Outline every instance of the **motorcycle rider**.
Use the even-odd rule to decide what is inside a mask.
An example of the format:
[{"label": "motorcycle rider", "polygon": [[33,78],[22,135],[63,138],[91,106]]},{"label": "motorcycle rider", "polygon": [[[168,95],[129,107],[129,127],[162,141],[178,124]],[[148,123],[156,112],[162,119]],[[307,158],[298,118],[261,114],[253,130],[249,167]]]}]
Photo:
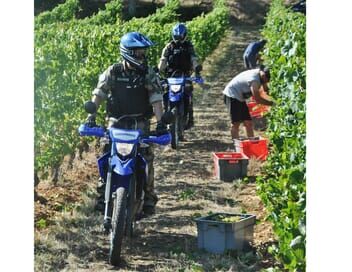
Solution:
[{"label": "motorcycle rider", "polygon": [[[143,114],[138,120],[137,125],[144,133],[148,133],[150,129],[150,120],[154,112],[158,122],[156,129],[158,131],[166,129],[166,126],[160,121],[163,113],[162,102],[162,91],[159,79],[152,67],[148,66],[146,54],[149,47],[153,45],[152,41],[142,34],[137,32],[130,32],[122,36],[119,49],[123,60],[110,66],[99,76],[99,80],[97,86],[93,91],[92,101],[99,107],[103,100],[107,100],[106,107],[107,115],[109,119],[109,127],[113,126],[116,119],[124,115],[135,114]],[[155,213],[155,206],[158,199],[154,191],[154,171],[153,164],[154,154],[151,146],[141,150],[143,156],[146,160],[148,165],[148,177],[144,187],[145,196],[143,210],[144,214],[149,215]],[[97,209],[104,209],[104,202],[105,182],[101,180],[102,184],[98,187],[98,191],[101,195],[98,200]],[[88,124],[95,125],[95,114],[88,114]],[[123,121],[128,119],[122,119],[118,126],[128,126]]]},{"label": "motorcycle rider", "polygon": [[[158,67],[159,71],[167,77],[175,76],[176,71],[183,73],[187,78],[191,75],[194,70],[196,77],[200,77],[200,73],[202,70],[202,65],[198,63],[198,58],[195,52],[193,45],[191,41],[187,40],[187,30],[186,26],[182,23],[177,23],[172,29],[171,33],[172,35],[172,40],[164,47]],[[185,100],[185,108],[189,107],[188,108],[189,116],[188,122],[185,127],[186,130],[194,126],[193,106],[193,102],[191,97],[193,89],[193,86],[191,82],[187,82],[185,92],[189,98]],[[167,110],[168,105],[168,101],[167,92],[164,95],[164,102],[165,110]]]}]

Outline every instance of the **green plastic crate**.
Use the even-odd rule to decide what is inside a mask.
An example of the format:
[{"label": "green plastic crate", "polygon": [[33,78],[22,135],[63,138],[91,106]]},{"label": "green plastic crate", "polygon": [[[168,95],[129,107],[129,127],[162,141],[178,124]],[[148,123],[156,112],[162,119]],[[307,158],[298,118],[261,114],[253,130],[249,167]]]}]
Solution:
[{"label": "green plastic crate", "polygon": [[[197,224],[198,240],[198,249],[204,249],[209,252],[214,253],[223,253],[227,250],[235,250],[244,251],[250,248],[253,238],[254,227],[256,219],[256,215],[244,214],[215,213],[211,215],[195,219]],[[217,215],[236,216],[242,217],[241,221],[229,223],[213,220]]]}]

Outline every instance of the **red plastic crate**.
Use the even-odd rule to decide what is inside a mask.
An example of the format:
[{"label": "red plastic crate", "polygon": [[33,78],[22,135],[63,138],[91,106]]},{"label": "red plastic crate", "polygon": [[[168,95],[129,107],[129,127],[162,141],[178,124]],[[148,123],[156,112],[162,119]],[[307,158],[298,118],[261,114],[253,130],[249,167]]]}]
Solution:
[{"label": "red plastic crate", "polygon": [[221,180],[226,181],[231,181],[235,179],[243,177],[247,175],[248,158],[245,154],[238,152],[233,152],[213,152],[214,168],[214,176]]},{"label": "red plastic crate", "polygon": [[237,152],[241,152],[245,154],[248,158],[254,157],[261,160],[266,160],[268,155],[268,140],[261,137],[257,137],[253,138],[250,138],[242,140],[239,140],[235,139],[235,148]]},{"label": "red plastic crate", "polygon": [[264,114],[265,113],[269,111],[269,107],[265,105],[258,104],[254,101],[248,101],[247,104],[249,111],[251,117],[262,117]]},{"label": "red plastic crate", "polygon": [[253,110],[253,108],[258,104],[254,101],[251,101],[247,102],[247,104],[250,114]]}]

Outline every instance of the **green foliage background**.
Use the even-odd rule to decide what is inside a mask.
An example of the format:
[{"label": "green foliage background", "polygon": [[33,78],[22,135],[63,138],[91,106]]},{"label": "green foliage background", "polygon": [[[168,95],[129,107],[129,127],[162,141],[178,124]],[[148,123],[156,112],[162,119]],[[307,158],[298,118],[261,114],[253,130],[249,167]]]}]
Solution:
[{"label": "green foliage background", "polygon": [[281,0],[273,0],[262,35],[267,39],[265,55],[265,61],[271,69],[270,93],[275,99],[277,103],[271,110],[268,116],[270,120],[268,132],[272,146],[270,154],[263,177],[258,178],[258,187],[260,196],[270,213],[269,219],[273,222],[274,229],[279,241],[278,247],[272,247],[272,252],[288,271],[305,271],[306,219],[306,146],[305,142],[306,136],[306,106],[305,102],[306,96],[306,35],[306,20],[304,15],[285,8]]}]

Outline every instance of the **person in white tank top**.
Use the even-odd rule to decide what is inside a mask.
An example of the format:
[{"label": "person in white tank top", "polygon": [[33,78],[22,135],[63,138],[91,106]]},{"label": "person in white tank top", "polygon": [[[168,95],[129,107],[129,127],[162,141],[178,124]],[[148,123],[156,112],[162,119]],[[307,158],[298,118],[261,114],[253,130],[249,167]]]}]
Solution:
[{"label": "person in white tank top", "polygon": [[[248,107],[245,100],[253,96],[258,104],[272,106],[274,103],[267,94],[268,92],[268,88],[267,84],[270,80],[270,72],[268,68],[261,68],[253,69],[242,72],[233,78],[226,86],[223,92],[225,104],[227,105],[231,118],[232,127],[231,128],[231,133],[232,139],[239,139],[239,127],[242,121],[246,129],[247,137],[254,137],[254,134],[252,120],[250,116]],[[263,86],[264,92],[259,91]]]}]

